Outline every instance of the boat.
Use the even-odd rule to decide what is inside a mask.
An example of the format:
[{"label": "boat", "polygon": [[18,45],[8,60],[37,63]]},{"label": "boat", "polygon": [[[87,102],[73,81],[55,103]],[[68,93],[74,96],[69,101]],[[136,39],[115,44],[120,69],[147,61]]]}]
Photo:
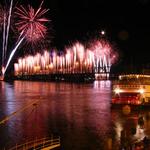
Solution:
[{"label": "boat", "polygon": [[150,75],[138,74],[128,74],[124,75],[119,75],[117,80],[113,81],[112,84],[112,102],[111,100],[112,105],[126,105],[124,104],[135,106],[150,106]]}]

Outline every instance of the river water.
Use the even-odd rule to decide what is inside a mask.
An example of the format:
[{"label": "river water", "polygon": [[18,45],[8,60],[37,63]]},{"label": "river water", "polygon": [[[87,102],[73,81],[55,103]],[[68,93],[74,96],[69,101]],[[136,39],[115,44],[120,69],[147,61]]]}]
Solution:
[{"label": "river water", "polygon": [[[6,147],[6,149],[13,146],[17,143],[21,143],[34,138],[40,138],[49,136],[53,135],[57,135],[61,137],[61,150],[107,150],[108,141],[112,140],[113,148],[116,144],[120,137],[120,131],[124,128],[131,129],[135,127],[137,132],[131,137],[137,139],[142,139],[145,135],[150,136],[150,116],[149,110],[140,111],[132,111],[128,116],[123,114],[121,109],[111,109],[111,81],[96,81],[93,83],[84,84],[47,82],[16,81],[12,82],[4,82],[0,81],[0,121],[6,117],[6,116],[10,116],[9,120],[4,123],[5,124],[0,124],[0,149]],[[144,118],[144,126],[142,129],[138,124],[138,118],[141,114]],[[37,105],[31,105],[33,101],[37,101]],[[17,113],[11,116],[9,115],[16,111]],[[119,149],[116,146],[114,149],[115,150]]]}]

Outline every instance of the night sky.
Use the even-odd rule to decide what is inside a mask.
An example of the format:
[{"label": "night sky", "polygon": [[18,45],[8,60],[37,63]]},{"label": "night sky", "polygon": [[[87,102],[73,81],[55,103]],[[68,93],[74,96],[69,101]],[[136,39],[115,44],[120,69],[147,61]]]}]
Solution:
[{"label": "night sky", "polygon": [[123,0],[118,1],[110,0],[112,1],[106,0],[73,0],[68,1],[56,0],[45,0],[46,4],[45,6],[49,6],[53,25],[54,33],[54,38],[53,40],[54,44],[61,48],[70,41],[77,40],[81,40],[96,32],[98,31],[105,30],[106,32],[107,39],[115,43],[116,48],[120,54],[119,65],[124,66],[129,65],[143,66],[147,67],[149,63],[150,39],[150,22],[149,24],[150,16],[150,0],[139,0],[121,1]]},{"label": "night sky", "polygon": [[[69,0],[71,1],[65,0],[44,0],[44,7],[49,9],[48,16],[51,21],[53,31],[49,33],[48,37],[52,36],[52,42],[51,46],[55,47],[63,51],[64,46],[77,40],[82,41],[91,37],[95,34],[96,36],[101,30],[105,30],[106,34],[106,38],[112,43],[114,43],[115,49],[118,50],[120,57],[117,65],[121,68],[125,66],[129,66],[130,65],[139,67],[146,67],[150,66],[149,56],[150,46],[150,0],[119,0],[121,1],[113,0]],[[18,0],[16,4],[30,4],[34,7],[38,7],[42,0]]]}]

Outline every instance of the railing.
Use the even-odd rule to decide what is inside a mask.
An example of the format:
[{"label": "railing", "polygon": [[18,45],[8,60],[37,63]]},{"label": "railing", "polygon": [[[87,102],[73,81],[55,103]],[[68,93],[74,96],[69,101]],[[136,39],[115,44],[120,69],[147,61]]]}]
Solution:
[{"label": "railing", "polygon": [[145,78],[147,77],[143,78],[128,78],[122,79],[124,78],[116,80],[115,81],[114,79],[113,84],[134,84],[138,85],[139,84],[140,85],[145,84],[143,85],[148,84],[149,86],[150,82],[150,78]]},{"label": "railing", "polygon": [[30,149],[39,150],[49,147],[51,149],[55,147],[59,147],[60,145],[60,137],[55,138],[51,137],[53,138],[45,138],[39,139],[35,139],[19,145],[15,144],[17,145],[7,150],[28,150]]}]

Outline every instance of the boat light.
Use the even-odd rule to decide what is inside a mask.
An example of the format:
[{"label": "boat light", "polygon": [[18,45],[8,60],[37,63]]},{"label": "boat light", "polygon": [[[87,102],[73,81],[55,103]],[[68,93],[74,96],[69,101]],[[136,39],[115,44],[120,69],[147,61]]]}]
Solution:
[{"label": "boat light", "polygon": [[114,89],[115,94],[118,94],[123,91],[119,88],[115,88],[117,89]]},{"label": "boat light", "polygon": [[140,89],[137,91],[141,94],[143,94],[144,93],[144,89]]}]

